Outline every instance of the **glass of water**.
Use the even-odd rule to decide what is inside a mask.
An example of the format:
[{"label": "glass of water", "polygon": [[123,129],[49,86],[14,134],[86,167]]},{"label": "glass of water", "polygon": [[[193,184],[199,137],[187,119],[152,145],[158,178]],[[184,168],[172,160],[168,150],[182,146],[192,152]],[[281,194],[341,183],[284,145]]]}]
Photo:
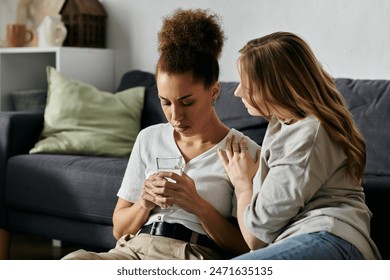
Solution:
[{"label": "glass of water", "polygon": [[[160,172],[173,172],[181,176],[184,168],[184,161],[182,155],[177,155],[179,156],[164,156],[158,157],[156,158],[157,164],[157,171]],[[179,207],[175,205],[174,205],[168,208],[172,209],[178,209]],[[170,178],[165,178],[170,182],[176,183],[177,182]],[[164,208],[166,207],[161,207]]]},{"label": "glass of water", "polygon": [[184,161],[182,155],[177,155],[179,156],[166,156],[158,157],[156,158],[157,164],[157,168],[158,172],[173,172],[182,175],[182,173],[184,166]]}]

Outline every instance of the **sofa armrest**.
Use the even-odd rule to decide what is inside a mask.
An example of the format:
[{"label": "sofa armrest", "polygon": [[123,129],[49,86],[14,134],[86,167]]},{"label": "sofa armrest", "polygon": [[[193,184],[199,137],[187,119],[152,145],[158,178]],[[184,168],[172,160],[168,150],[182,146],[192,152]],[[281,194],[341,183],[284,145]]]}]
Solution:
[{"label": "sofa armrest", "polygon": [[43,112],[0,112],[0,161],[6,160],[14,155],[27,153],[36,143],[43,128]]},{"label": "sofa armrest", "polygon": [[43,112],[0,112],[0,228],[7,228],[7,216],[4,198],[5,193],[6,171],[8,159],[14,155],[26,153],[31,149],[38,139],[43,127]]},{"label": "sofa armrest", "polygon": [[[6,167],[8,159],[13,156],[19,154],[27,153],[34,145],[36,143],[43,128],[43,112],[14,112],[0,112],[0,188],[4,184],[6,172]],[[0,194],[0,202],[1,200],[1,192]]]}]

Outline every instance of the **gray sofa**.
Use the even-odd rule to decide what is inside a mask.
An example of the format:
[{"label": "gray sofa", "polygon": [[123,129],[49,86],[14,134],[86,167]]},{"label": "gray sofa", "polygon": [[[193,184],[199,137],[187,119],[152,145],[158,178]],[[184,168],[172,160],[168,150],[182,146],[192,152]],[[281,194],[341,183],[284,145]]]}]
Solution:
[{"label": "gray sofa", "polygon": [[[127,163],[127,158],[53,154],[28,154],[29,149],[35,144],[43,127],[43,112],[0,112],[0,227],[14,232],[21,232],[69,242],[84,247],[92,247],[104,250],[112,247],[115,243],[112,233],[112,214],[116,201],[116,194],[120,185]],[[353,115],[364,135],[367,143],[367,160],[366,177],[363,183],[368,204],[374,214],[372,221],[372,235],[385,259],[390,259],[390,245],[385,232],[387,217],[385,205],[390,198],[390,81],[380,80],[362,80],[336,79],[337,85],[345,97]],[[249,116],[245,107],[233,94],[237,82],[222,82],[222,95],[215,107],[218,114],[224,123],[239,130],[261,144],[268,123],[261,118]],[[166,121],[160,106],[153,74],[140,71],[131,71],[124,74],[117,91],[136,86],[146,87],[145,101],[141,123],[142,128],[157,123]]]}]

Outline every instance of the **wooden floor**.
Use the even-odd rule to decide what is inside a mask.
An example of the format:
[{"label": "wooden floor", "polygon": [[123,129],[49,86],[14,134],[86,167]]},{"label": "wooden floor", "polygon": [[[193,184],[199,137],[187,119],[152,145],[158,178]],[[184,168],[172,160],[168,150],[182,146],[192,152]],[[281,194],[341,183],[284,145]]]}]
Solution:
[{"label": "wooden floor", "polygon": [[[77,250],[81,248],[80,246],[65,244],[61,244],[61,246],[53,246],[53,241],[45,238],[35,236],[19,234],[14,233],[11,237],[11,241],[10,258],[12,260],[58,260],[67,254],[73,251]],[[92,248],[84,248],[82,249],[93,250]]]}]

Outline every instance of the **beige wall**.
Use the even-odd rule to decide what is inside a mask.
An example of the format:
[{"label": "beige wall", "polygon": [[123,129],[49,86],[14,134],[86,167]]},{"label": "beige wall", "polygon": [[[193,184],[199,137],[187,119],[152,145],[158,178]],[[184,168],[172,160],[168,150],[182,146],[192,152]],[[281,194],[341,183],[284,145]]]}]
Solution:
[{"label": "beige wall", "polygon": [[[283,30],[297,33],[307,40],[326,69],[335,77],[368,78],[390,79],[390,1],[386,0],[184,0],[101,0],[108,13],[107,40],[108,47],[115,49],[116,74],[116,82],[118,82],[122,74],[129,69],[139,69],[153,72],[157,58],[156,43],[157,33],[161,25],[162,18],[177,8],[191,8],[195,7],[208,8],[221,15],[225,31],[228,38],[220,61],[221,67],[221,80],[237,80],[237,76],[235,64],[238,50],[250,39],[264,35],[271,32]],[[0,0],[0,40],[5,40],[5,24],[13,20],[17,4],[17,0]]]},{"label": "beige wall", "polygon": [[384,0],[207,0],[102,0],[109,14],[108,37],[108,45],[116,50],[116,74],[117,80],[127,69],[139,69],[153,71],[157,57],[156,46],[156,35],[161,25],[162,18],[178,7],[186,8],[193,7],[209,8],[222,16],[224,28],[228,37],[221,60],[221,80],[237,79],[235,64],[238,50],[247,41],[252,38],[261,36],[271,32],[283,30],[297,33],[304,37],[313,48],[316,54],[329,72],[336,77],[367,78],[390,78],[390,1]]}]

